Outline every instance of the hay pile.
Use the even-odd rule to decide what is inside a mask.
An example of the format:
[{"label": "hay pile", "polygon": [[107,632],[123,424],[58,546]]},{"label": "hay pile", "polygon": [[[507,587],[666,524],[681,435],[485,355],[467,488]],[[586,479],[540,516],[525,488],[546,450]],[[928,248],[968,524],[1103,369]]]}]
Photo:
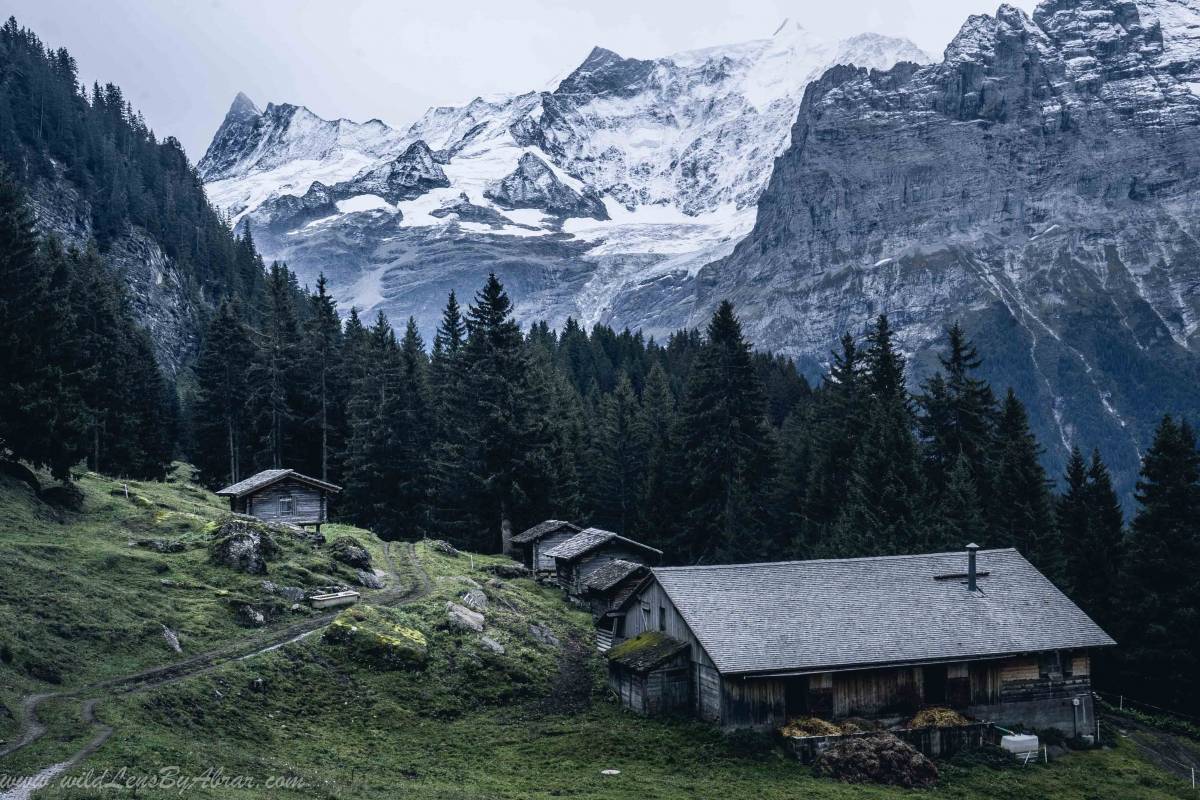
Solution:
[{"label": "hay pile", "polygon": [[950,708],[933,706],[922,709],[907,722],[904,727],[913,729],[928,728],[944,728],[955,727],[969,724],[971,720]]},{"label": "hay pile", "polygon": [[938,778],[938,770],[932,761],[912,747],[891,734],[881,733],[872,735],[846,739],[825,750],[818,758],[813,767],[816,776],[833,778],[850,783],[871,783],[893,785],[909,788],[926,788],[934,785]]},{"label": "hay pile", "polygon": [[843,730],[834,724],[816,717],[801,717],[790,721],[779,730],[782,736],[792,738],[800,738],[812,736],[830,736],[843,734]]}]

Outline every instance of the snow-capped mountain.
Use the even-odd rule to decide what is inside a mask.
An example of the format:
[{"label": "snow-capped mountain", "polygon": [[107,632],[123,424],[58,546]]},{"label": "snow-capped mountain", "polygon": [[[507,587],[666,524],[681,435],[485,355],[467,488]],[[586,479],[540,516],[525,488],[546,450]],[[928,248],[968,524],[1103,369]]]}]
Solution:
[{"label": "snow-capped mountain", "polygon": [[[827,43],[793,23],[784,23],[772,38],[649,60],[628,59],[598,47],[552,91],[476,99],[464,106],[434,108],[403,131],[376,121],[322,120],[304,107],[272,104],[261,110],[239,93],[198,168],[211,199],[237,222],[247,218],[266,257],[283,259],[309,281],[324,270],[343,303],[370,312],[379,307],[398,319],[412,314],[430,331],[449,288],[469,296],[490,269],[504,274],[522,316],[560,323],[569,315],[589,322],[640,323],[612,317],[612,305],[627,288],[679,270],[694,274],[702,265],[726,254],[753,226],[756,201],[766,185],[775,158],[784,151],[806,85],[834,63],[884,69],[900,61],[925,63],[929,59],[907,40],[869,34]],[[683,317],[648,333],[662,333],[691,321]]]}]

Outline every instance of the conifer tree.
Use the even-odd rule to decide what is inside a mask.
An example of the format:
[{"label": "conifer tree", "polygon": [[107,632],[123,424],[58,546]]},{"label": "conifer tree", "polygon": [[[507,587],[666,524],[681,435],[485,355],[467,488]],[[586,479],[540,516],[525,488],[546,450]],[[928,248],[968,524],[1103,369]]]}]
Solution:
[{"label": "conifer tree", "polygon": [[490,537],[503,553],[510,552],[514,520],[525,511],[531,493],[544,484],[549,467],[550,431],[544,415],[546,389],[535,381],[521,331],[513,319],[511,301],[497,277],[492,273],[467,312],[468,338],[465,349],[465,401],[473,422],[468,464],[481,489],[477,533],[483,541]]},{"label": "conifer tree", "polygon": [[600,401],[591,450],[592,479],[589,483],[591,498],[590,507],[596,516],[597,526],[609,529],[623,535],[631,533],[635,525],[645,477],[645,458],[649,436],[644,427],[643,412],[628,375],[622,373],[613,392],[606,393]]},{"label": "conifer tree", "polygon": [[302,359],[304,363],[304,402],[307,412],[302,430],[317,432],[316,441],[309,447],[306,462],[315,465],[322,480],[329,481],[333,454],[341,448],[340,436],[344,414],[345,390],[339,379],[342,342],[341,324],[333,298],[328,294],[326,277],[322,273],[317,280],[317,290],[309,299],[309,314],[304,326]]},{"label": "conifer tree", "polygon": [[300,391],[297,373],[299,329],[293,300],[292,277],[284,264],[273,263],[267,281],[266,301],[261,328],[257,337],[256,356],[250,370],[250,405],[257,436],[256,460],[258,468],[283,468],[292,453],[295,421]]},{"label": "conifer tree", "polygon": [[685,471],[687,520],[684,536],[677,541],[677,558],[690,562],[739,561],[761,556],[763,511],[773,475],[773,450],[765,419],[765,401],[761,382],[754,368],[748,344],[730,303],[722,302],[708,325],[705,341],[693,365],[678,424],[680,447]]},{"label": "conifer tree", "polygon": [[1145,453],[1136,492],[1139,508],[1132,524],[1125,570],[1120,657],[1123,663],[1124,682],[1130,695],[1191,714],[1200,713],[1200,704],[1191,685],[1200,670],[1200,566],[1200,459],[1193,430],[1187,422],[1178,422],[1166,415],[1157,428],[1151,448]]},{"label": "conifer tree", "polygon": [[676,402],[666,373],[661,364],[656,363],[649,373],[642,398],[643,428],[646,436],[645,477],[640,494],[638,528],[639,534],[646,542],[662,549],[674,533],[681,515],[679,498],[681,491],[678,469],[679,453],[676,437]]},{"label": "conifer tree", "polygon": [[947,477],[947,485],[936,511],[936,521],[930,525],[931,539],[923,549],[933,552],[941,552],[961,549],[964,545],[986,539],[986,526],[968,460],[965,455],[960,455]]},{"label": "conifer tree", "polygon": [[864,355],[850,335],[846,334],[841,339],[841,351],[833,354],[830,371],[815,399],[811,436],[811,471],[805,486],[803,536],[806,550],[819,547],[832,535],[832,529],[845,505],[852,467],[863,430],[869,398],[864,379]]},{"label": "conifer tree", "polygon": [[250,332],[242,320],[236,302],[224,300],[205,329],[200,353],[195,371],[197,390],[193,412],[194,446],[192,456],[204,481],[211,486],[233,484],[252,473],[249,421],[247,417],[247,403],[250,392],[249,370],[255,354]]},{"label": "conifer tree", "polygon": [[1040,462],[1041,448],[1029,427],[1025,408],[1010,388],[1006,395],[997,430],[997,449],[993,503],[988,515],[991,521],[989,546],[1013,546],[1052,580],[1059,580],[1062,570],[1062,550],[1052,504],[1048,479]]},{"label": "conifer tree", "polygon": [[1062,540],[1064,565],[1063,580],[1064,589],[1079,606],[1102,626],[1110,626],[1115,622],[1120,568],[1124,551],[1123,515],[1107,469],[1098,452],[1094,450],[1089,464],[1075,447],[1068,461],[1065,478],[1067,489],[1058,502],[1058,521]]},{"label": "conifer tree", "polygon": [[921,412],[920,427],[923,447],[925,470],[933,497],[940,497],[947,485],[949,473],[961,456],[965,457],[970,468],[972,480],[981,498],[985,500],[991,493],[991,459],[995,453],[996,400],[988,383],[975,376],[983,361],[961,327],[956,322],[947,332],[947,351],[939,357],[942,371],[925,382],[922,395],[916,399]]}]

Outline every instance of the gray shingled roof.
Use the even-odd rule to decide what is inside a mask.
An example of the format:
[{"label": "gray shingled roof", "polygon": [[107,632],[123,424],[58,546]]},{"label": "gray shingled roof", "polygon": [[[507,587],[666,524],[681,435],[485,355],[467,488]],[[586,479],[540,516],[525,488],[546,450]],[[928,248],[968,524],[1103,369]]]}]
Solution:
[{"label": "gray shingled roof", "polygon": [[527,544],[538,540],[549,534],[565,529],[579,532],[580,528],[570,522],[550,519],[533,526],[512,537],[512,543],[517,544]]},{"label": "gray shingled roof", "polygon": [[216,492],[217,496],[231,496],[240,497],[287,478],[291,478],[333,492],[341,492],[340,487],[312,477],[303,475],[291,469],[269,469],[260,472],[241,481]]},{"label": "gray shingled roof", "polygon": [[616,559],[605,564],[590,574],[584,583],[586,588],[601,593],[606,592],[630,576],[646,569],[645,565],[620,559]]},{"label": "gray shingled roof", "polygon": [[560,558],[570,561],[580,557],[611,541],[618,541],[627,545],[660,555],[661,551],[644,544],[625,538],[613,532],[595,528],[587,528],[548,551],[546,555],[553,558]]},{"label": "gray shingled roof", "polygon": [[983,657],[1025,652],[1107,646],[1116,643],[1013,548],[978,552],[980,592],[970,593],[965,587],[966,553],[960,552],[907,556],[716,566],[657,568],[652,572],[722,673],[779,672]]}]

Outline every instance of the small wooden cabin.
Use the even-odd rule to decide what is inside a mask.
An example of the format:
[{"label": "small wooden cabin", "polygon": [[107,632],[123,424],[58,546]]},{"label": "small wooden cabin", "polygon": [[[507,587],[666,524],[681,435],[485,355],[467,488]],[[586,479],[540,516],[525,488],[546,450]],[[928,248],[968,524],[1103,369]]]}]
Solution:
[{"label": "small wooden cabin", "polygon": [[659,632],[644,632],[608,652],[608,685],[625,706],[643,715],[654,715],[688,707],[690,702],[690,670],[688,654],[689,645]]},{"label": "small wooden cabin", "polygon": [[688,645],[692,713],[728,728],[776,729],[794,717],[813,715],[829,719],[857,716],[897,721],[926,705],[947,705],[981,721],[1057,728],[1071,735],[1090,733],[1096,727],[1091,692],[1091,651],[1116,643],[1014,549],[999,549],[974,553],[944,553],[908,556],[654,569],[622,605],[624,636],[656,631]]},{"label": "small wooden cabin", "polygon": [[604,653],[612,646],[614,639],[624,633],[617,627],[624,618],[619,610],[631,593],[635,591],[649,573],[649,567],[638,563],[617,559],[609,562],[593,572],[585,579],[583,591],[580,599],[592,613],[596,628],[597,649]]},{"label": "small wooden cabin", "polygon": [[548,551],[546,555],[554,559],[556,580],[569,596],[578,600],[582,600],[588,576],[612,561],[621,560],[642,564],[656,565],[663,555],[660,550],[624,537],[613,532],[595,528],[587,528]]},{"label": "small wooden cabin", "polygon": [[512,545],[521,551],[523,564],[535,573],[552,574],[555,570],[554,559],[547,555],[548,551],[580,532],[581,528],[569,522],[551,519],[538,524],[512,537]]},{"label": "small wooden cabin", "polygon": [[301,474],[291,469],[273,469],[260,472],[246,479],[218,491],[217,495],[228,497],[231,511],[252,516],[265,521],[289,523],[295,525],[315,525],[317,529],[328,520],[328,498],[341,492],[341,488],[333,484]]}]

